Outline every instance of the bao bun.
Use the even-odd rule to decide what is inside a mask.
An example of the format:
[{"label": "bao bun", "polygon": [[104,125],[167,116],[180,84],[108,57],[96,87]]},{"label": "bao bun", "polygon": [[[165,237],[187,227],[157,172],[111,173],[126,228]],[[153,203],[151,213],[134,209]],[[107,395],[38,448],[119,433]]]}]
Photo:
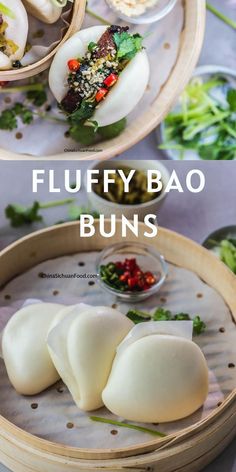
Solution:
[{"label": "bao bun", "polygon": [[16,391],[21,394],[26,395],[33,395],[42,391],[59,380],[59,376],[52,362],[47,348],[46,341],[49,332],[66,314],[67,306],[65,309],[61,304],[47,303],[34,303],[24,307],[14,314],[4,329],[2,337],[2,353],[9,379]]},{"label": "bao bun", "polygon": [[1,3],[5,6],[13,13],[13,17],[8,16],[2,13],[3,20],[8,24],[5,34],[5,38],[12,41],[16,44],[18,48],[16,52],[9,56],[4,53],[5,52],[0,51],[0,70],[7,70],[12,68],[12,63],[17,60],[21,60],[24,54],[27,39],[28,31],[28,19],[26,11],[21,1],[22,0],[8,0]]},{"label": "bao bun", "polygon": [[[149,64],[146,52],[144,50],[137,53],[135,57],[132,59],[121,73],[118,81],[103,101],[97,107],[93,116],[93,120],[97,122],[99,126],[106,126],[116,122],[127,116],[131,112],[141,99],[146,89],[149,78]],[[64,43],[55,56],[50,69],[49,78],[49,85],[57,101],[60,103],[65,96],[68,90],[67,82],[68,70],[67,63],[69,59],[83,57],[86,53],[89,42],[97,42],[102,35],[106,30],[108,26],[95,26],[80,31],[74,35]]]},{"label": "bao bun", "polygon": [[[173,331],[168,335],[168,324],[163,332],[157,333],[161,328],[160,323],[166,322],[156,322],[156,335],[155,331],[155,322],[146,323],[145,326],[137,325],[119,347],[108,382],[102,394],[104,404],[112,413],[131,421],[150,423],[158,423],[171,422],[189,416],[202,406],[208,394],[208,368],[204,357],[199,347],[192,341],[183,336],[177,331],[175,336]],[[175,322],[176,328],[179,329],[181,321]],[[142,331],[141,336],[137,336],[137,331]],[[152,324],[150,332],[148,324]]]},{"label": "bao bun", "polygon": [[53,4],[51,0],[22,0],[28,12],[33,16],[37,18],[43,22],[50,24],[55,23],[60,17],[62,10],[62,8],[57,6]]},{"label": "bao bun", "polygon": [[133,323],[125,316],[118,311],[109,307],[94,307],[83,304],[79,304],[71,308],[67,316],[49,333],[48,340],[48,347],[53,362],[62,379],[67,386],[75,402],[80,409],[87,411],[97,409],[103,405],[101,396],[109,375],[115,355],[117,347],[133,326]]}]

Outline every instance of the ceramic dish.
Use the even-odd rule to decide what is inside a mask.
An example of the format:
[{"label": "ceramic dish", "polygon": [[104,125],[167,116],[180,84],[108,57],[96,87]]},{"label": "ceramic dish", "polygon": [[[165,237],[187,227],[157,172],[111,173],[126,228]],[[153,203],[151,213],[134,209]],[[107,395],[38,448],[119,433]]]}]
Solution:
[{"label": "ceramic dish", "polygon": [[[212,75],[219,75],[223,77],[230,83],[236,87],[236,74],[235,70],[225,67],[214,65],[206,65],[195,68],[197,69],[194,72],[193,77],[202,77],[204,81],[208,79]],[[163,121],[157,129],[156,134],[158,145],[163,144],[164,140],[165,130],[165,122]],[[169,159],[174,160],[180,160],[180,155],[179,151],[171,150],[161,150],[163,156]],[[184,159],[189,160],[201,160],[197,153],[194,151],[187,150],[184,154]]]},{"label": "ceramic dish", "polygon": [[154,23],[160,20],[164,17],[171,12],[175,5],[177,0],[157,0],[157,4],[152,7],[148,8],[145,12],[140,15],[127,15],[123,14],[120,10],[113,5],[112,0],[106,0],[109,6],[117,15],[121,19],[126,22],[136,24],[145,24]]},{"label": "ceramic dish", "polygon": [[148,202],[139,204],[129,205],[114,203],[105,199],[100,196],[93,190],[87,195],[92,208],[108,217],[113,213],[120,218],[124,215],[127,218],[133,218],[133,214],[138,214],[139,220],[143,220],[146,214],[156,214],[164,202],[167,195],[165,189],[170,177],[168,170],[162,163],[154,161],[144,160],[137,161],[129,160],[121,161],[117,160],[110,162],[93,163],[88,169],[120,169],[124,166],[143,171],[144,172],[150,169],[161,171],[163,185],[163,189],[160,195]]}]

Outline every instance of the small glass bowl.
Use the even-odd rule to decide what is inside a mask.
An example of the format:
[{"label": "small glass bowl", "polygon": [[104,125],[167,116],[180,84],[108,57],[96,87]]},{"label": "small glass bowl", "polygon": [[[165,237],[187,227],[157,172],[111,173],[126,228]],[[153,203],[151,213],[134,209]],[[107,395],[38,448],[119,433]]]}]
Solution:
[{"label": "small glass bowl", "polygon": [[97,273],[100,274],[100,266],[108,264],[110,262],[116,262],[120,261],[123,262],[125,258],[136,258],[138,264],[143,271],[151,271],[157,278],[157,282],[147,290],[143,291],[135,291],[137,292],[130,291],[122,292],[107,285],[99,276],[98,281],[102,289],[114,295],[127,302],[137,302],[148,298],[157,292],[163,284],[167,276],[168,271],[167,264],[163,256],[159,254],[155,248],[144,244],[133,242],[126,242],[122,243],[117,243],[106,248],[100,253],[96,263]]},{"label": "small glass bowl", "polygon": [[158,0],[155,6],[147,8],[144,14],[134,16],[130,16],[126,15],[116,8],[114,6],[111,2],[111,0],[106,0],[108,5],[115,13],[118,17],[126,22],[134,24],[150,24],[158,21],[165,17],[174,7],[178,0]]}]

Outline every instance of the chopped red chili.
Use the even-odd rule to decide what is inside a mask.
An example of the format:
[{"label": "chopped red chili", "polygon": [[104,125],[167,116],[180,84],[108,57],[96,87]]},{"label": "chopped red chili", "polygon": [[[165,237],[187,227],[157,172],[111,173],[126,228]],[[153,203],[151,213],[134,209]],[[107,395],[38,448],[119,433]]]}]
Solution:
[{"label": "chopped red chili", "polygon": [[117,81],[118,79],[118,75],[113,73],[112,73],[104,80],[104,84],[109,88],[113,86]]},{"label": "chopped red chili", "polygon": [[115,289],[122,291],[142,291],[147,290],[157,282],[157,278],[152,272],[148,271],[144,272],[137,263],[136,258],[130,258],[132,259],[127,259],[123,262],[119,261],[115,262],[116,263],[111,262],[106,265],[102,265],[100,268],[100,272],[101,278],[105,283]]},{"label": "chopped red chili", "polygon": [[76,59],[70,59],[67,64],[68,64],[68,66],[69,70],[73,72],[77,72],[80,68],[80,62]]},{"label": "chopped red chili", "polygon": [[108,92],[108,90],[104,88],[101,88],[101,90],[100,88],[96,94],[95,99],[98,103],[99,102],[104,99],[106,95]]}]

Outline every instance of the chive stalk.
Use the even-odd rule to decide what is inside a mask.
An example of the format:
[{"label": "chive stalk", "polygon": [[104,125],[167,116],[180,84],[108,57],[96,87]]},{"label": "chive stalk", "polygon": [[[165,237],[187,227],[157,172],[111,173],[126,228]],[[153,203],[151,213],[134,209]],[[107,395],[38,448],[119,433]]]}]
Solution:
[{"label": "chive stalk", "polygon": [[0,93],[6,93],[4,94],[15,93],[23,92],[38,91],[43,91],[45,87],[43,84],[39,83],[35,84],[31,84],[14,87],[0,87]]},{"label": "chive stalk", "polygon": [[86,13],[90,16],[91,16],[97,20],[101,23],[106,25],[110,25],[112,23],[110,23],[102,17],[87,7],[86,8]]},{"label": "chive stalk", "polygon": [[109,419],[101,417],[93,416],[91,416],[90,419],[95,422],[98,422],[126,428],[133,429],[142,432],[161,437],[166,437],[166,434],[147,428],[136,425],[131,424],[129,423],[125,423]]},{"label": "chive stalk", "polygon": [[236,21],[233,20],[222,13],[218,10],[211,4],[208,1],[206,4],[207,9],[222,21],[234,29],[236,29]]},{"label": "chive stalk", "polygon": [[40,203],[39,208],[42,209],[46,209],[55,207],[69,204],[74,202],[74,199],[72,198],[68,198],[66,199],[60,200],[48,202],[46,203]]}]

